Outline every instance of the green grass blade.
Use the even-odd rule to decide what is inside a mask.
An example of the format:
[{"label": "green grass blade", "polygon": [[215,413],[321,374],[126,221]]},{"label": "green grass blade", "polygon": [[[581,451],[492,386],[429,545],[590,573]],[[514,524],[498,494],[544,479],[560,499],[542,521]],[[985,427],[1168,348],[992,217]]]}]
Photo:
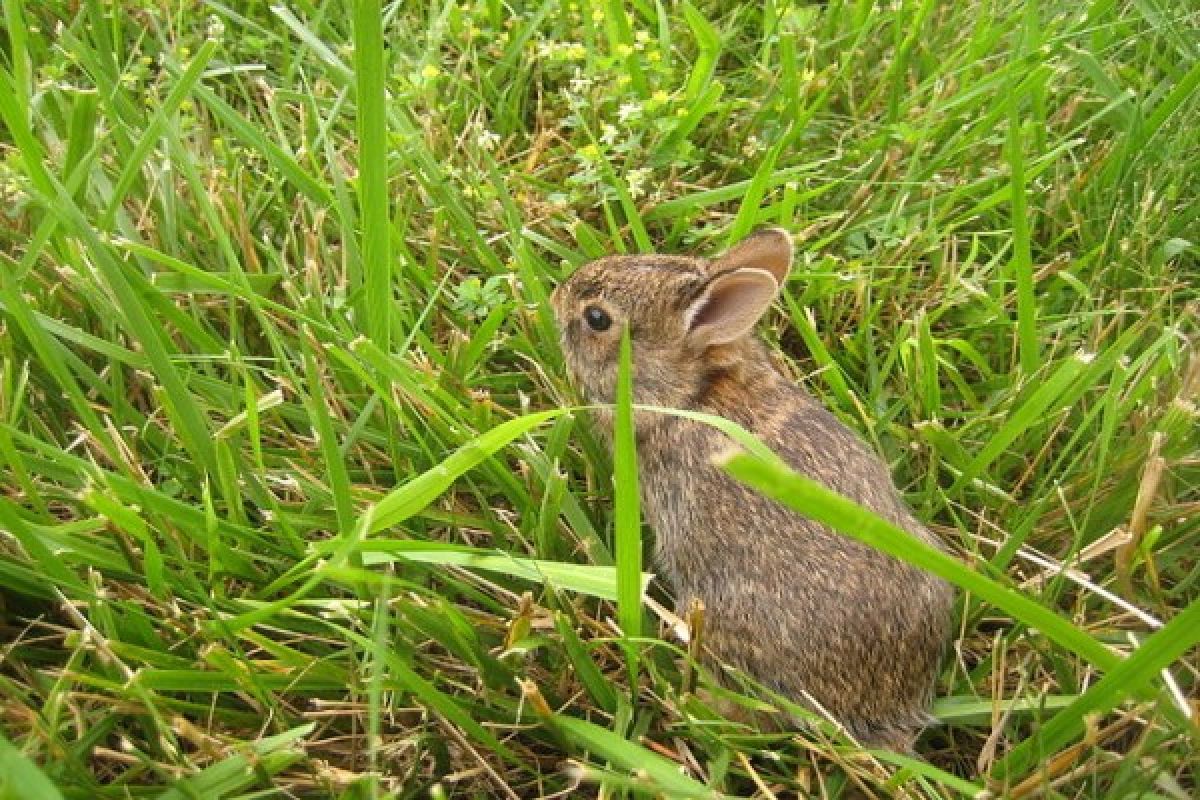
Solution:
[{"label": "green grass blade", "polygon": [[370,531],[376,532],[399,524],[427,506],[465,472],[475,466],[518,437],[571,410],[557,409],[527,415],[510,420],[467,443],[437,466],[389,493],[374,506]]},{"label": "green grass blade", "polygon": [[[499,573],[544,584],[557,589],[575,592],[611,601],[618,601],[617,574],[616,567],[578,564],[526,558],[506,553],[448,544],[394,539],[368,539],[359,546],[366,566],[399,561],[440,565],[450,565]],[[644,590],[653,576],[649,572],[638,575],[639,593]]]},{"label": "green grass blade", "polygon": [[3,0],[3,12],[11,75],[11,79],[15,97],[20,102],[21,112],[15,117],[27,125],[29,120],[28,100],[33,92],[31,61],[28,49],[29,41],[29,32],[23,9],[24,0]]},{"label": "green grass blade", "polygon": [[1019,359],[1024,375],[1032,375],[1040,365],[1038,349],[1037,326],[1028,214],[1025,192],[1025,184],[1022,121],[1019,108],[1021,95],[1013,90],[1009,96],[1008,160],[1010,172],[1011,209],[1013,233],[1013,258],[1009,268],[1015,281],[1017,305],[1016,314]]},{"label": "green grass blade", "polygon": [[0,732],[0,800],[62,800],[63,796],[51,780],[31,761],[18,750],[4,735]]},{"label": "green grass blade", "polygon": [[963,723],[986,724],[992,722],[999,707],[1005,713],[1017,715],[1026,715],[1050,710],[1055,711],[1066,708],[1077,699],[1078,695],[1050,695],[1010,700],[979,700],[974,697],[945,697],[934,699],[931,713],[942,723]]},{"label": "green grass blade", "polygon": [[648,86],[644,70],[634,52],[634,37],[625,4],[614,0],[606,0],[606,12],[603,16],[610,50],[619,53],[622,46],[629,49],[629,55],[623,57],[623,66],[637,92],[643,97],[648,96]]},{"label": "green grass blade", "polygon": [[556,714],[551,719],[552,726],[583,750],[598,755],[620,768],[637,774],[644,782],[641,787],[648,792],[672,798],[702,798],[712,800],[723,795],[682,774],[678,765],[643,747],[633,743],[614,733],[584,720]]},{"label": "green grass blade", "polygon": [[355,508],[351,492],[350,479],[340,449],[333,423],[335,411],[328,405],[327,394],[311,343],[311,336],[307,336],[305,344],[304,365],[308,386],[304,404],[316,434],[333,497],[339,533],[344,536],[351,535],[355,522]]},{"label": "green grass blade", "polygon": [[360,151],[358,185],[362,239],[363,276],[361,306],[366,333],[385,353],[391,350],[392,300],[391,213],[387,183],[388,169],[388,132],[385,108],[387,101],[384,80],[385,69],[381,2],[377,0],[356,0],[354,7],[354,54],[357,108],[357,126]]},{"label": "green grass blade", "polygon": [[746,236],[761,222],[761,204],[776,172],[776,165],[781,155],[789,147],[793,137],[793,129],[790,128],[780,134],[778,141],[770,148],[761,161],[742,198],[734,221],[729,230],[728,244],[732,245]]},{"label": "green grass blade", "polygon": [[711,89],[711,84],[721,46],[720,36],[714,27],[692,3],[685,1],[682,5],[683,15],[696,40],[697,53],[688,76],[684,98],[685,104],[690,106],[699,100],[701,96]]},{"label": "green grass blade", "polygon": [[596,666],[579,635],[575,630],[568,616],[560,612],[555,614],[555,628],[562,640],[564,648],[575,672],[595,702],[608,713],[614,713],[618,704],[617,696],[610,682]]},{"label": "green grass blade", "polygon": [[[617,614],[623,633],[630,639],[640,637],[642,628],[642,547],[639,484],[632,400],[633,371],[631,334],[627,326],[622,335],[619,357],[614,422],[614,533],[617,579]],[[626,649],[631,685],[637,685],[638,660],[636,651],[631,644]]]}]

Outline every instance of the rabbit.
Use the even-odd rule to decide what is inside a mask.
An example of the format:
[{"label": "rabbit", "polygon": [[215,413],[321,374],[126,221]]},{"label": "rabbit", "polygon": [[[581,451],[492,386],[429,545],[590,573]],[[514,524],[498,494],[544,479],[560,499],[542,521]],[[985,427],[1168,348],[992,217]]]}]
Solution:
[{"label": "rabbit", "polygon": [[[673,588],[679,610],[698,600],[704,605],[704,643],[712,655],[803,706],[829,713],[862,744],[908,751],[930,718],[927,710],[949,632],[954,595],[951,585],[788,509],[731,479],[711,461],[734,444],[726,435],[699,421],[638,409],[635,418],[642,512],[655,533],[655,562]],[[707,412],[729,418],[755,434],[797,471],[866,507],[928,544],[941,546],[902,500],[883,461],[834,416],[774,367],[768,348],[752,332],[781,289],[792,264],[793,244],[785,230],[772,227],[756,232],[714,260],[670,255],[618,255],[585,263],[551,294],[565,361],[575,383],[590,403],[613,403],[622,328],[630,328],[633,357],[633,401],[638,404]],[[600,434],[611,444],[611,411],[595,414]]]}]

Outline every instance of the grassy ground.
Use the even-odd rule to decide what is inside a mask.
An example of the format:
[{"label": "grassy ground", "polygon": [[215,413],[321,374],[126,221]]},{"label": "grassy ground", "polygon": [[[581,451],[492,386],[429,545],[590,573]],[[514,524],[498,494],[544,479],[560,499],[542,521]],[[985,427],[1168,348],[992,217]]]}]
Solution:
[{"label": "grassy ground", "polygon": [[[0,796],[165,797],[672,796],[907,796],[1194,797],[1200,596],[1200,452],[1196,430],[1200,113],[1200,9],[1163,0],[761,3],[430,3],[370,3],[4,1],[0,120]],[[570,407],[545,296],[574,264],[604,253],[650,250],[710,254],[765,223],[784,225],[799,238],[797,269],[765,332],[797,378],[885,455],[912,503],[964,564],[933,564],[967,588],[920,761],[861,752],[826,726],[801,735],[757,732],[721,719],[690,690],[707,685],[658,616],[646,616],[635,688],[617,620],[610,460]],[[818,497],[817,508],[861,536],[864,528]]]}]

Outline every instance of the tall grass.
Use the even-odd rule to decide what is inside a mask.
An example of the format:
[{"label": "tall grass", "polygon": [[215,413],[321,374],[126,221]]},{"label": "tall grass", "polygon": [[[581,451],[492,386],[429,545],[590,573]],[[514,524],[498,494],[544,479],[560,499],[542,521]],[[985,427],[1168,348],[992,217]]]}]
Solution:
[{"label": "tall grass", "polygon": [[[0,797],[483,796],[907,796],[1189,797],[1194,794],[1200,529],[1197,314],[1198,11],[1158,0],[1095,2],[576,3],[123,3],[2,1],[0,99]],[[650,250],[712,254],[761,224],[783,225],[799,239],[797,266],[763,333],[785,369],[883,454],[917,513],[940,534],[951,554],[899,546],[887,524],[795,476],[727,421],[706,418],[745,448],[727,468],[780,500],[960,585],[956,638],[939,680],[934,725],[911,756],[861,751],[826,723],[805,730],[759,731],[721,716],[728,703],[783,709],[787,699],[736,692],[691,661],[637,519],[632,405],[621,402],[617,453],[610,458],[565,378],[547,294],[579,262],[606,254]]]}]

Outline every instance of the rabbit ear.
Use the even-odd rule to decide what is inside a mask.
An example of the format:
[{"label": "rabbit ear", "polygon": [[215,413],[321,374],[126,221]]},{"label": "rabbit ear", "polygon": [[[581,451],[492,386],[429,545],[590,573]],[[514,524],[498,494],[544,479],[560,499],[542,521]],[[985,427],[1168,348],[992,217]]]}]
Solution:
[{"label": "rabbit ear", "polygon": [[790,236],[783,228],[773,227],[759,230],[744,239],[711,263],[709,269],[712,275],[730,270],[749,267],[769,272],[781,287],[785,282],[792,263],[793,253],[793,244]]},{"label": "rabbit ear", "polygon": [[780,288],[773,274],[763,269],[746,267],[716,275],[702,294],[689,309],[685,318],[687,340],[700,349],[733,341],[749,333],[762,315],[769,307]]}]

